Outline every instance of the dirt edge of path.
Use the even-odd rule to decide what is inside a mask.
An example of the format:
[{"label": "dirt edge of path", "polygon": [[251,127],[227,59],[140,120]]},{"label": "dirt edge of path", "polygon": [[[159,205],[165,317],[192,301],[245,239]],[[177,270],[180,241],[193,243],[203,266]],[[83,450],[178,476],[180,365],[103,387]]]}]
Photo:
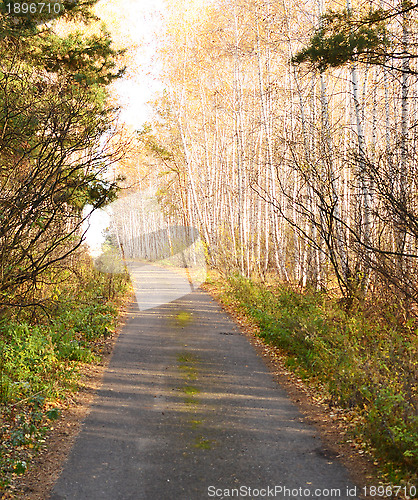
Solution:
[{"label": "dirt edge of path", "polygon": [[134,299],[133,295],[128,297],[121,306],[116,332],[101,342],[101,361],[98,365],[84,364],[79,367],[80,379],[78,392],[69,394],[65,402],[61,407],[61,417],[53,423],[45,438],[45,442],[37,456],[32,461],[26,473],[22,476],[16,477],[9,490],[0,499],[47,500],[55,483],[63,469],[64,464],[81,429],[82,423],[89,412],[97,390],[100,386],[105,371],[110,361],[116,341],[127,319],[129,306]]},{"label": "dirt edge of path", "polygon": [[307,422],[315,427],[318,433],[327,454],[331,460],[336,459],[346,468],[353,483],[358,486],[357,496],[362,499],[382,498],[374,496],[361,494],[361,489],[365,487],[368,492],[370,487],[383,484],[379,478],[377,463],[374,463],[372,457],[367,456],[347,435],[347,425],[338,410],[324,403],[316,390],[307,386],[303,381],[285,367],[285,356],[276,348],[267,344],[257,336],[258,328],[251,320],[240,314],[231,306],[225,305],[220,298],[221,294],[215,286],[206,283],[200,287],[212,296],[220,306],[235,322],[263,360],[273,375],[278,384],[283,387],[291,400],[299,409]]}]

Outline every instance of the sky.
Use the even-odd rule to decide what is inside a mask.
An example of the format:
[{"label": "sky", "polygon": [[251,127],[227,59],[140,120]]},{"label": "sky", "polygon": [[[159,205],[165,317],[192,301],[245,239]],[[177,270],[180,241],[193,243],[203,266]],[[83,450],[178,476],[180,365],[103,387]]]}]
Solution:
[{"label": "sky", "polygon": [[128,48],[130,57],[126,76],[115,84],[115,89],[121,108],[121,119],[135,128],[140,128],[144,122],[149,121],[151,110],[147,103],[157,91],[161,90],[162,86],[158,79],[158,62],[155,56],[156,47],[155,34],[159,27],[163,10],[163,0],[101,0],[97,5],[96,9],[98,14],[105,22],[117,46]]},{"label": "sky", "polygon": [[[118,102],[121,107],[121,120],[133,128],[138,129],[151,118],[151,107],[147,104],[162,87],[158,79],[158,63],[155,56],[156,47],[154,34],[158,29],[163,9],[163,0],[101,0],[96,7],[97,15],[104,20],[118,48],[129,47],[129,64],[125,77],[114,84]],[[103,232],[109,224],[109,217],[104,211],[98,210],[90,218],[90,227],[86,235],[86,241],[93,256],[100,254],[101,245],[104,239]]]}]

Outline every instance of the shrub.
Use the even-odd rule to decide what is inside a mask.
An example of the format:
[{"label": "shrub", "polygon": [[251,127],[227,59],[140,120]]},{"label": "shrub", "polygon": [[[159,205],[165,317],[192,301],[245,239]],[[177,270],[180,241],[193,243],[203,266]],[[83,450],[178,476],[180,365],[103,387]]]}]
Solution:
[{"label": "shrub", "polygon": [[65,285],[55,286],[48,316],[38,313],[42,310],[26,310],[19,314],[10,313],[0,324],[0,404],[1,408],[0,427],[0,491],[7,486],[12,475],[24,473],[31,457],[31,453],[39,447],[51,420],[57,417],[59,413],[53,402],[76,386],[78,364],[96,361],[101,340],[114,332],[118,311],[117,302],[129,289],[128,275],[111,276],[98,272],[87,261],[78,267],[75,274],[68,273]]},{"label": "shrub", "polygon": [[300,291],[284,284],[264,285],[236,275],[229,278],[227,294],[230,300],[238,301],[238,308],[255,320],[260,329],[260,336],[286,353],[288,357],[287,366],[303,376],[319,382],[326,388],[331,403],[350,409],[356,413],[361,424],[357,429],[358,434],[368,441],[383,462],[391,461],[404,477],[415,478],[418,467],[418,332],[413,330],[413,320],[403,324],[389,311],[394,305],[389,306],[379,314],[368,315],[366,308],[349,314],[341,308],[337,300],[330,299],[324,293],[310,290]]}]

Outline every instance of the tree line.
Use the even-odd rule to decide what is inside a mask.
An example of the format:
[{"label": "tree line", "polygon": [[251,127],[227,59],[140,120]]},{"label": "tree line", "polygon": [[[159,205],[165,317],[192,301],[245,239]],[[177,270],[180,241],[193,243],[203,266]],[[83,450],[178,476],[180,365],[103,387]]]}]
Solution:
[{"label": "tree line", "polygon": [[417,143],[417,7],[413,2],[347,1],[345,7],[321,0],[302,3],[291,0],[215,0],[210,2],[170,0],[159,43],[166,91],[155,101],[156,115],[152,130],[145,128],[138,135],[154,159],[159,157],[161,176],[158,182],[159,196],[172,220],[198,227],[207,245],[211,264],[228,272],[237,271],[245,276],[274,274],[283,280],[323,289],[338,286],[349,304],[382,287],[415,303],[418,298],[417,275],[417,214],[416,165]]},{"label": "tree line", "polygon": [[11,307],[26,307],[46,304],[53,284],[59,282],[61,270],[71,266],[74,253],[82,243],[82,223],[87,215],[84,209],[88,205],[91,211],[104,205],[116,197],[117,183],[102,174],[122,155],[122,150],[111,138],[115,131],[115,111],[109,104],[109,84],[122,75],[123,70],[118,62],[122,52],[113,48],[110,36],[104,28],[89,31],[87,25],[97,20],[92,10],[95,0],[59,3],[59,14],[53,19],[22,12],[18,15],[2,1],[0,13],[0,309],[3,313]]}]

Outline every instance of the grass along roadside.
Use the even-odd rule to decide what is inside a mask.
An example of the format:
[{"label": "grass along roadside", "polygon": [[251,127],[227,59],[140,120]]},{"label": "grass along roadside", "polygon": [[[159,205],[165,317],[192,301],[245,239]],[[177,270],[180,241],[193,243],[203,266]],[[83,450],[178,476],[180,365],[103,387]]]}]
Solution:
[{"label": "grass along roadside", "polygon": [[317,391],[329,405],[339,409],[343,415],[349,433],[373,459],[380,469],[382,482],[406,486],[414,492],[417,486],[418,454],[418,356],[417,325],[412,321],[401,322],[396,314],[396,305],[381,304],[348,314],[339,305],[338,301],[318,292],[297,290],[285,285],[276,283],[258,283],[235,275],[228,279],[213,276],[209,281],[209,285],[224,304],[255,324],[259,336],[267,343],[279,349],[283,355],[285,366]]},{"label": "grass along roadside", "polygon": [[53,423],[60,415],[60,410],[74,391],[80,387],[80,375],[86,365],[100,362],[101,352],[107,341],[115,332],[119,310],[130,289],[128,277],[124,275],[111,275],[98,272],[89,262],[84,262],[82,269],[78,269],[77,278],[72,273],[57,290],[48,316],[40,317],[35,321],[28,315],[23,318],[13,315],[3,319],[0,326],[0,497],[12,498],[13,485],[19,476],[24,474],[42,446]]}]

